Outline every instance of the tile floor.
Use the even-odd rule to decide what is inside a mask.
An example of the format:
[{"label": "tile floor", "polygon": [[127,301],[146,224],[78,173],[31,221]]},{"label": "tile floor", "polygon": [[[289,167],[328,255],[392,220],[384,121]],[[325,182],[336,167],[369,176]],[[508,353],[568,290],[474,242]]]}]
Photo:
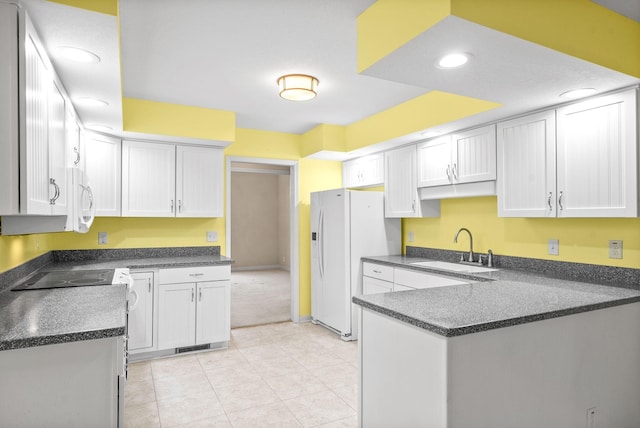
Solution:
[{"label": "tile floor", "polygon": [[308,323],[286,322],[261,326],[233,329],[228,350],[212,351],[130,364],[129,379],[126,387],[125,410],[125,424],[126,428],[143,427],[307,427],[348,428],[357,426],[357,342],[344,342],[336,335],[321,327]]}]

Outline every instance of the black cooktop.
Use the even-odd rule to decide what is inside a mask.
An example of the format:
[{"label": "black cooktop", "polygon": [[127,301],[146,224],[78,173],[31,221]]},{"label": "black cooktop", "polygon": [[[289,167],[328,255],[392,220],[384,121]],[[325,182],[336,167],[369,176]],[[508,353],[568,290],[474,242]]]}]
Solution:
[{"label": "black cooktop", "polygon": [[101,285],[109,285],[113,283],[114,269],[104,269],[102,270],[79,270],[65,271],[61,270],[40,272],[28,278],[23,282],[12,289],[13,291],[60,288]]}]

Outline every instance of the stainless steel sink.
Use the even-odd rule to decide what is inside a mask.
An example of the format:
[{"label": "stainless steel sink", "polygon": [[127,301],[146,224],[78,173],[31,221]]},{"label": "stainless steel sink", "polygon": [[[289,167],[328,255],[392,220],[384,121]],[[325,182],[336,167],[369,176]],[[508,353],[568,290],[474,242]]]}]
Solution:
[{"label": "stainless steel sink", "polygon": [[419,266],[428,267],[436,269],[458,272],[467,273],[482,273],[496,271],[499,269],[463,264],[459,263],[455,263],[436,261],[422,261],[420,262],[414,262],[408,264]]}]

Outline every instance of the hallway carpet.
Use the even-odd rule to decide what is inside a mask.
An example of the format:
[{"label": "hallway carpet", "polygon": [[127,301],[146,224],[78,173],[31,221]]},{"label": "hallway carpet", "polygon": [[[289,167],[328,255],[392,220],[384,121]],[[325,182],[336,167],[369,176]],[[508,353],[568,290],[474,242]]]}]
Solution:
[{"label": "hallway carpet", "polygon": [[290,276],[289,271],[274,269],[272,270],[238,271],[232,271],[231,278],[231,328],[259,325],[290,320]]}]

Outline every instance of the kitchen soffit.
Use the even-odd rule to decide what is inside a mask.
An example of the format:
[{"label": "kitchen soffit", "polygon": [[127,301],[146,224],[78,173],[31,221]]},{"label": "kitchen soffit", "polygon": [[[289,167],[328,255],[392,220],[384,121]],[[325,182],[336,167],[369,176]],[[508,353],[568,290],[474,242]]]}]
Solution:
[{"label": "kitchen soffit", "polygon": [[[93,51],[102,57],[101,68],[90,69],[67,63],[52,55],[52,60],[72,98],[91,95],[109,102],[108,109],[76,107],[83,121],[105,123],[119,133],[122,129],[121,96],[235,111],[237,127],[295,133],[302,133],[320,123],[346,125],[435,89],[500,102],[503,108],[447,124],[439,130],[446,132],[489,121],[499,117],[561,102],[556,96],[569,86],[597,86],[600,91],[639,83],[637,79],[454,17],[447,18],[376,64],[362,74],[356,73],[356,17],[372,4],[374,0],[327,0],[320,2],[309,0],[242,0],[231,2],[220,0],[193,0],[188,2],[147,0],[120,0],[121,56],[118,47],[118,18],[41,0],[23,0],[50,54],[60,45],[76,45]],[[290,71],[311,73],[320,79],[320,94],[313,102],[288,103],[277,95],[276,77]],[[466,67],[454,70],[439,70],[432,65],[445,46],[473,53],[475,59]],[[422,138],[417,133],[382,143],[380,149]],[[618,3],[627,0],[605,0]]]}]

